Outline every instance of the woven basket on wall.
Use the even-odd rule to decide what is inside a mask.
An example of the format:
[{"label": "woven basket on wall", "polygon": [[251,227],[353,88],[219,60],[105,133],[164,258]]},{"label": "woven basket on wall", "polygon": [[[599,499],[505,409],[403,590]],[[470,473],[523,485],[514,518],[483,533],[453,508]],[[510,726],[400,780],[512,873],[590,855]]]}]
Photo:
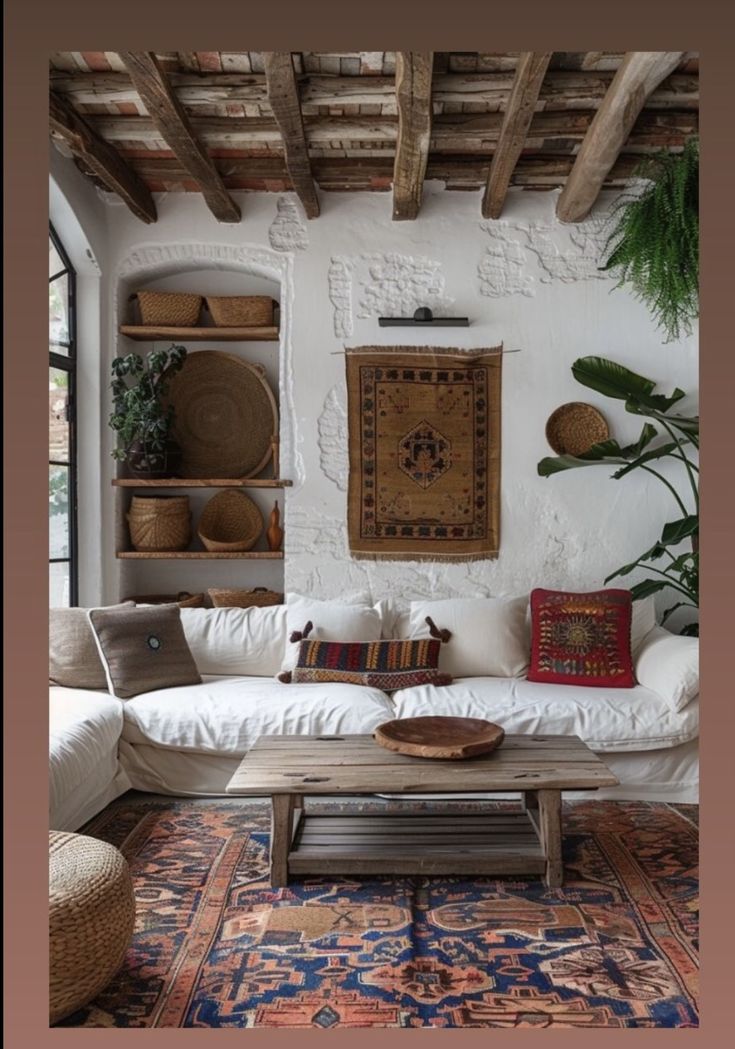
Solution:
[{"label": "woven basket on wall", "polygon": [[135,900],[128,864],[120,852],[110,844],[84,835],[62,832],[49,832],[49,1023],[54,1024],[91,1000],[104,989],[122,964],[133,933],[135,920]]},{"label": "woven basket on wall", "polygon": [[154,594],[148,595],[134,595],[125,599],[133,602],[137,605],[147,605],[170,604],[177,603],[181,608],[194,607],[204,607],[205,603],[205,593],[190,594],[184,590],[178,593],[171,595]]},{"label": "woven basket on wall", "polygon": [[237,607],[241,608],[252,607],[265,607],[283,604],[283,594],[278,592],[270,591],[263,587],[259,587],[252,590],[209,588],[208,593],[214,607]]},{"label": "woven basket on wall", "polygon": [[547,420],[546,429],[546,438],[553,451],[558,455],[566,454],[576,456],[583,454],[595,444],[606,440],[609,436],[609,428],[603,415],[592,405],[582,402],[569,402],[558,407]]},{"label": "woven basket on wall", "polygon": [[189,327],[196,326],[200,314],[202,303],[202,296],[190,293],[156,292],[150,291],[137,291],[137,296],[141,317],[142,325],[160,326]]},{"label": "woven basket on wall", "polygon": [[191,516],[188,496],[133,496],[127,517],[132,545],[136,551],[167,551],[172,552],[185,550],[191,541]]},{"label": "woven basket on wall", "polygon": [[245,493],[235,490],[225,490],[214,496],[205,506],[198,527],[198,535],[207,550],[211,552],[238,552],[250,550],[256,543],[264,528],[263,516],[257,506]]},{"label": "woven basket on wall", "polygon": [[257,327],[273,325],[274,305],[274,300],[266,296],[206,296],[207,307],[216,326],[221,327]]}]

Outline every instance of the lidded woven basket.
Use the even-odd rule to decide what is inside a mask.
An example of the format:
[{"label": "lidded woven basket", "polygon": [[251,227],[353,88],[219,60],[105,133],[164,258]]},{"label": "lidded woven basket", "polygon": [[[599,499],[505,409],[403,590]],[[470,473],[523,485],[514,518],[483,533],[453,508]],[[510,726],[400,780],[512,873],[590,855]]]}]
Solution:
[{"label": "lidded woven basket", "polygon": [[130,511],[127,516],[131,542],[135,550],[145,552],[165,551],[172,552],[186,550],[191,540],[191,516],[188,496],[132,496]]},{"label": "lidded woven basket", "polygon": [[274,300],[267,296],[206,296],[207,307],[216,326],[221,327],[251,327],[272,326],[274,321]]},{"label": "lidded woven basket", "polygon": [[250,550],[256,543],[264,528],[264,522],[261,512],[255,503],[245,493],[235,490],[225,490],[214,496],[205,506],[198,527],[198,535],[206,549],[212,552],[240,552]]},{"label": "lidded woven basket", "polygon": [[168,292],[138,291],[136,295],[138,301],[142,324],[154,326],[191,327],[196,326],[200,314],[202,303],[202,296],[197,294]]}]

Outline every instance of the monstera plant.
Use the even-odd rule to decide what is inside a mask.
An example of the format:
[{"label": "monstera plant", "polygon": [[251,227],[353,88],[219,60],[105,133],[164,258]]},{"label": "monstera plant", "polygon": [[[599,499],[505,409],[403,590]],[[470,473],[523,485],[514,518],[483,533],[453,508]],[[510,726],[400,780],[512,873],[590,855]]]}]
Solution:
[{"label": "monstera plant", "polygon": [[[631,586],[632,598],[639,599],[664,590],[673,592],[677,599],[663,614],[663,623],[678,609],[685,607],[697,609],[699,605],[699,470],[696,460],[699,446],[699,417],[679,414],[675,407],[687,394],[677,387],[669,396],[655,392],[656,383],[612,361],[592,356],[578,359],[572,366],[573,376],[581,384],[606,396],[623,401],[627,412],[647,418],[636,442],[623,447],[613,438],[596,444],[579,456],[565,455],[544,458],[538,464],[538,473],[545,478],[565,470],[604,465],[615,467],[612,478],[621,479],[638,469],[653,476],[667,488],[679,513],[664,525],[656,542],[635,560],[611,573],[604,582],[627,575],[642,567],[650,576]],[[656,467],[666,459],[679,465],[684,494]],[[680,632],[697,635],[699,623],[690,623]],[[682,550],[686,542],[692,549]]]}]

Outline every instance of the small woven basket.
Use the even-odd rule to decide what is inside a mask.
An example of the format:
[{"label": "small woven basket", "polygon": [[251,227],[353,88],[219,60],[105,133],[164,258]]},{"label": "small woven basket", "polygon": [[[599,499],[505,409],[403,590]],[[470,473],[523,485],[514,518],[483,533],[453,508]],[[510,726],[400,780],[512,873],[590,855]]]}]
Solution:
[{"label": "small woven basket", "polygon": [[137,551],[146,552],[166,551],[171,552],[186,550],[191,540],[191,516],[188,496],[132,496],[130,511],[127,516],[132,547]]},{"label": "small woven basket", "polygon": [[264,607],[283,604],[283,594],[269,590],[263,587],[259,587],[252,590],[209,588],[208,593],[214,607],[236,607],[240,608],[253,607]]},{"label": "small woven basket", "polygon": [[566,454],[576,456],[583,454],[595,444],[606,440],[609,436],[609,428],[603,415],[592,405],[582,402],[569,402],[556,409],[547,420],[546,429],[546,438],[553,451],[558,455]]},{"label": "small woven basket", "polygon": [[182,591],[177,594],[169,595],[156,594],[146,595],[134,595],[125,599],[133,602],[137,605],[147,605],[170,604],[177,603],[181,608],[190,607],[204,607],[205,603],[205,593],[191,594],[185,591]]},{"label": "small woven basket", "polygon": [[221,327],[257,327],[273,325],[274,309],[274,300],[266,296],[206,296],[207,307],[216,326]]},{"label": "small woven basket", "polygon": [[150,291],[140,291],[136,293],[140,311],[142,324],[154,326],[192,327],[196,326],[200,314],[202,303],[202,296],[190,293],[156,292]]},{"label": "small woven basket", "polygon": [[250,550],[256,543],[264,528],[263,517],[257,505],[245,494],[236,490],[228,490],[217,493],[205,506],[198,527],[198,535],[206,549],[212,552],[240,552]]}]

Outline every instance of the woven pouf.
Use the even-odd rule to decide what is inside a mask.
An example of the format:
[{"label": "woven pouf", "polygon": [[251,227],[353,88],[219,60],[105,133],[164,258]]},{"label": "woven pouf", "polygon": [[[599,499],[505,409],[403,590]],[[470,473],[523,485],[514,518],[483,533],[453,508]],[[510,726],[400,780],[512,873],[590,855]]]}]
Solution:
[{"label": "woven pouf", "polygon": [[133,933],[135,914],[133,887],[127,862],[119,851],[109,844],[84,835],[62,832],[49,832],[49,846],[50,1024],[54,1024],[94,998],[106,985],[121,965]]}]

